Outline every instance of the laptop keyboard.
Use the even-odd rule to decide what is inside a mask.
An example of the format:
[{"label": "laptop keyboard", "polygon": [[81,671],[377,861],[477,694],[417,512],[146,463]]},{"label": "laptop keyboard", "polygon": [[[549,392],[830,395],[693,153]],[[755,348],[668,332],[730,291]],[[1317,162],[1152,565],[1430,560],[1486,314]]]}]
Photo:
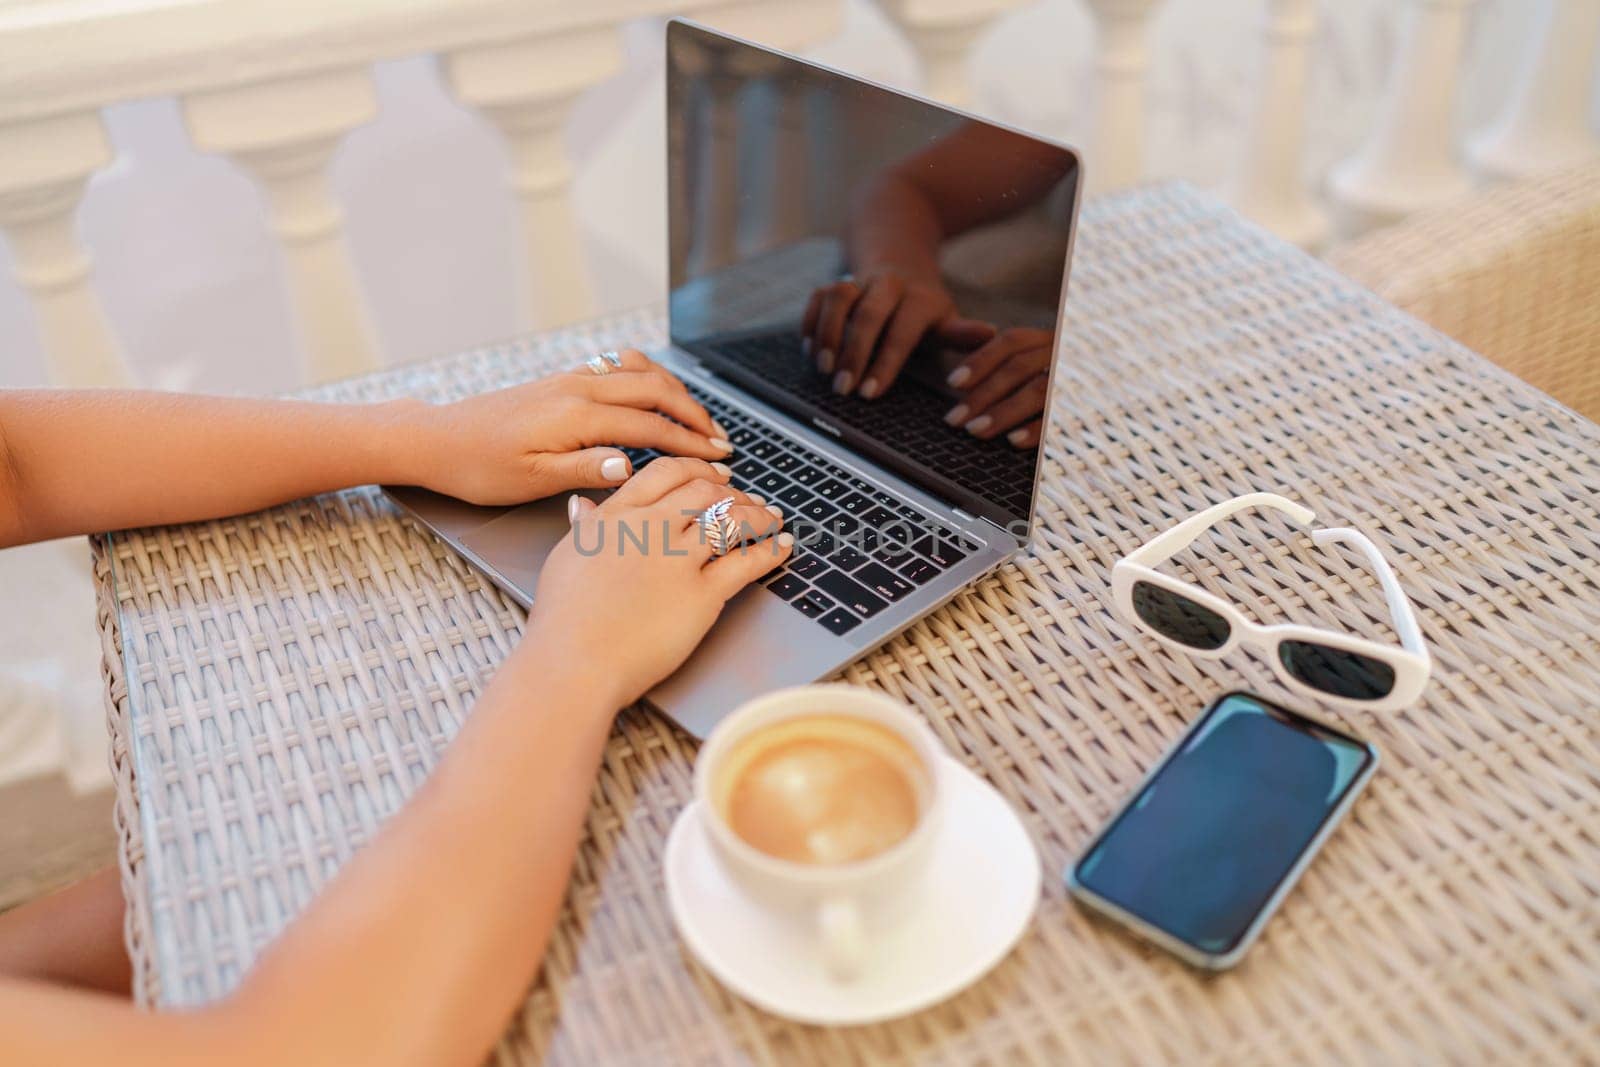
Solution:
[{"label": "laptop keyboard", "polygon": [[[687,382],[692,393],[728,431],[735,451],[730,460],[734,487],[759,494],[784,510],[785,526],[797,541],[790,559],[762,580],[766,587],[803,615],[836,634],[845,634],[972,554],[978,546],[907,503],[858,478],[782,431],[738,411]],[[625,449],[636,470],[660,454],[653,450]]]},{"label": "laptop keyboard", "polygon": [[902,454],[916,457],[917,463],[962,487],[1021,515],[1029,513],[1034,481],[1034,453],[1013,448],[1003,437],[985,441],[945,424],[943,418],[953,401],[904,376],[894,389],[874,401],[834,394],[826,376],[812,372],[810,360],[801,355],[798,333],[791,329],[717,343],[716,350],[781,389]]}]

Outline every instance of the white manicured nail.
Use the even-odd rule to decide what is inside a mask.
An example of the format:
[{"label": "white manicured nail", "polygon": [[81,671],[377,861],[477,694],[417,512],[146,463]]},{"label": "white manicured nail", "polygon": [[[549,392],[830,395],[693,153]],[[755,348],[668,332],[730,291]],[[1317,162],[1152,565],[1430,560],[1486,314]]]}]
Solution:
[{"label": "white manicured nail", "polygon": [[730,467],[723,463],[719,462],[713,462],[709,465],[720,475],[726,478],[731,477],[732,471]]},{"label": "white manicured nail", "polygon": [[781,508],[775,505],[766,505],[765,509],[775,517],[781,520],[784,514]]},{"label": "white manicured nail", "polygon": [[848,370],[840,370],[834,377],[832,385],[833,391],[839,395],[848,395],[854,382],[854,375]]},{"label": "white manicured nail", "polygon": [[709,440],[710,445],[717,450],[726,453],[731,453],[732,447],[727,439],[720,437],[714,437]]},{"label": "white manicured nail", "polygon": [[777,539],[777,543],[784,548],[788,548],[793,546],[795,539],[793,534],[788,532],[783,532],[778,535]]},{"label": "white manicured nail", "polygon": [[986,414],[973,419],[965,425],[964,429],[970,433],[980,433],[989,428],[993,421],[992,417]]},{"label": "white manicured nail", "polygon": [[626,478],[628,474],[628,461],[623,457],[610,457],[603,461],[601,469],[602,476],[609,481],[620,481]]},{"label": "white manicured nail", "polygon": [[713,431],[718,436],[725,439],[728,437],[728,433],[724,427],[717,420],[713,419],[712,422]]},{"label": "white manicured nail", "polygon": [[751,501],[758,505],[765,505],[765,498],[759,494],[753,493],[748,493],[747,495]]},{"label": "white manicured nail", "polygon": [[958,387],[965,383],[971,376],[971,369],[965,366],[959,366],[947,376],[947,383],[953,387]]},{"label": "white manicured nail", "polygon": [[944,417],[944,421],[951,426],[957,426],[964,422],[969,414],[969,409],[967,405],[963,404],[959,404],[948,412]]},{"label": "white manicured nail", "polygon": [[578,513],[580,497],[575,493],[569,497],[567,504],[567,512],[569,520],[569,524],[575,522]]},{"label": "white manicured nail", "polygon": [[1007,435],[1007,439],[1013,446],[1020,447],[1026,443],[1028,438],[1029,432],[1028,428],[1019,428],[1012,431]]},{"label": "white manicured nail", "polygon": [[867,378],[862,383],[858,393],[864,398],[871,399],[878,395],[879,386],[875,379],[871,378]]},{"label": "white manicured nail", "polygon": [[834,364],[835,356],[832,350],[827,348],[821,348],[817,355],[817,366],[819,371],[824,374],[832,373]]}]

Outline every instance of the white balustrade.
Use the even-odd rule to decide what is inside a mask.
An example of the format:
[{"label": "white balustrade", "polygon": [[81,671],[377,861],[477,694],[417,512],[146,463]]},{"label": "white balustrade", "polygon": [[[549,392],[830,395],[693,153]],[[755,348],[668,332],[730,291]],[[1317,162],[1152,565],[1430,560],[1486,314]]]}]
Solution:
[{"label": "white balustrade", "polygon": [[37,0],[18,5],[0,2],[0,224],[37,316],[55,379],[66,385],[114,384],[126,380],[125,365],[92,290],[89,259],[75,234],[75,215],[88,178],[113,158],[98,113],[109,104],[152,97],[177,97],[195,146],[232,159],[258,182],[284,252],[291,296],[314,379],[353,373],[381,363],[346,248],[340,211],[327,183],[330,163],[343,137],[377,113],[369,69],[375,61],[438,53],[455,95],[485,114],[508,141],[512,163],[509,184],[523,213],[529,279],[522,287],[528,323],[561,324],[590,313],[595,306],[573,210],[563,131],[575,100],[617,70],[619,27],[630,20],[682,12],[763,43],[792,50],[838,32],[843,0],[591,0],[581,5],[559,0],[259,0],[121,0],[114,4]]},{"label": "white balustrade", "polygon": [[367,372],[379,366],[373,334],[343,238],[342,213],[328,186],[328,167],[344,134],[376,117],[377,103],[370,76],[365,67],[310,73],[291,78],[189,94],[183,101],[185,120],[196,147],[232,157],[263,186],[274,230],[284,247],[294,311],[298,314],[311,380],[329,380]]},{"label": "white balustrade", "polygon": [[593,314],[594,299],[570,194],[571,173],[563,142],[564,127],[572,106],[583,92],[611,76],[620,63],[620,44],[612,26],[580,28],[552,36],[535,36],[458,51],[446,57],[446,72],[456,96],[484,113],[508,140],[512,159],[511,186],[521,205],[528,282],[519,288],[534,304],[531,315],[525,307],[526,324],[547,327],[580,320]]},{"label": "white balustrade", "polygon": [[1479,174],[1491,178],[1507,178],[1530,175],[1600,157],[1600,145],[1590,127],[1597,48],[1600,44],[1600,0],[1539,0],[1522,63],[1504,109],[1495,122],[1468,143],[1468,154]]},{"label": "white balustrade", "polygon": [[1407,0],[1388,80],[1372,132],[1355,154],[1330,172],[1329,186],[1338,228],[1345,237],[1394,222],[1411,212],[1471,189],[1471,179],[1457,157],[1454,141],[1454,112],[1467,13],[1476,0]]},{"label": "white balustrade", "polygon": [[76,111],[0,126],[0,230],[8,237],[18,280],[31,296],[45,349],[56,354],[52,375],[57,385],[75,387],[124,384],[129,376],[120,352],[90,284],[91,261],[76,235],[76,214],[88,177],[111,160],[110,147],[97,112]]},{"label": "white balustrade", "polygon": [[1310,41],[1317,22],[1316,0],[1266,0],[1260,72],[1257,82],[1254,113],[1249,130],[1244,159],[1232,199],[1241,212],[1290,242],[1305,248],[1315,247],[1327,237],[1327,218],[1314,201],[1302,172]]},{"label": "white balustrade", "polygon": [[970,49],[984,27],[1008,10],[1017,6],[1020,0],[879,0],[880,7],[901,29],[917,53],[922,67],[922,94],[928,97],[955,106],[969,106],[972,101],[971,83],[968,70]]},{"label": "white balustrade", "polygon": [[1086,0],[1096,22],[1097,34],[1095,60],[1095,108],[1086,161],[1087,188],[1091,192],[1103,192],[1134,184],[1143,177],[1143,141],[1146,119],[1144,96],[1148,54],[1148,24],[1161,0]]}]

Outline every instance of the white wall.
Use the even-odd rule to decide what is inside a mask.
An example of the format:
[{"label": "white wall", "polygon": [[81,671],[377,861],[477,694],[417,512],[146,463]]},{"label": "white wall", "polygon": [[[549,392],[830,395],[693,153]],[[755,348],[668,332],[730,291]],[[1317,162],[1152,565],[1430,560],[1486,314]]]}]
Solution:
[{"label": "white wall", "polygon": [[[123,104],[105,115],[119,160],[94,180],[81,213],[81,232],[97,263],[97,285],[140,384],[167,389],[262,392],[292,388],[299,382],[299,357],[279,261],[255,187],[229,162],[200,155],[188,143],[172,100]],[[377,121],[348,138],[335,163],[334,183],[348,216],[350,239],[384,352],[391,362],[408,361],[512,334],[519,328],[512,284],[518,232],[503,181],[506,152],[488,124],[445,94],[431,56],[382,65],[375,71],[382,108]],[[602,306],[617,309],[658,298],[663,284],[664,242],[659,24],[631,27],[626,71],[582,100],[569,130],[580,209]],[[1221,189],[1240,150],[1263,0],[1168,0],[1154,26],[1148,157],[1150,173]],[[93,749],[102,711],[81,683],[97,676],[92,610],[75,547],[0,555],[0,682],[9,663],[23,664],[74,709],[81,774],[94,774],[103,761]],[[1041,0],[999,21],[974,51],[976,108],[1025,127],[1080,142],[1087,123],[1091,22],[1079,0]],[[1395,31],[1398,0],[1325,0],[1314,60],[1308,142],[1309,173],[1319,176],[1354,147],[1372,117]],[[1463,128],[1483,126],[1504,95],[1523,42],[1531,0],[1481,0],[1472,19],[1458,119]],[[842,36],[810,53],[819,60],[893,84],[917,85],[915,55],[869,0],[851,0]],[[0,244],[0,386],[44,385],[48,376],[28,305],[9,274],[9,256]],[[15,593],[24,571],[55,576],[44,622]],[[0,779],[6,774],[6,720],[0,717]]]}]

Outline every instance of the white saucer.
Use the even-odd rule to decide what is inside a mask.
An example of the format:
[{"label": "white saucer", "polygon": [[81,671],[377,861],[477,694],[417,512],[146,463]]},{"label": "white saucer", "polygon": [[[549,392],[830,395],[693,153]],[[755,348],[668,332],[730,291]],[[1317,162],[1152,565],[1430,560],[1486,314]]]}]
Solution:
[{"label": "white saucer", "polygon": [[946,758],[942,769],[945,806],[944,822],[931,857],[922,898],[909,900],[893,926],[875,930],[868,962],[862,973],[848,982],[835,981],[827,973],[810,930],[751,901],[726,874],[703,828],[698,801],[683,810],[668,836],[664,862],[668,903],[679,931],[694,956],[727,987],[764,1010],[801,1022],[830,1025],[870,1023],[908,1014],[943,1000],[980,978],[1009,952],[1031,919],[1040,894],[1041,867],[1036,850],[1017,816],[996,791],[957,761]]}]

